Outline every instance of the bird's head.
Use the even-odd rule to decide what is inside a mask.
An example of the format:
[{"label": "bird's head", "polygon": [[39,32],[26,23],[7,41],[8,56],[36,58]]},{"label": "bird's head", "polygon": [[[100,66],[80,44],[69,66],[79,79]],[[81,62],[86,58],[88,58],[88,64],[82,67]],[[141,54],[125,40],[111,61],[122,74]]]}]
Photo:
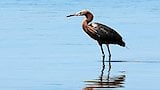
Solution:
[{"label": "bird's head", "polygon": [[90,12],[89,11],[85,9],[86,10],[82,10],[74,14],[69,15],[66,17],[77,16],[81,16],[88,15],[86,14]]}]

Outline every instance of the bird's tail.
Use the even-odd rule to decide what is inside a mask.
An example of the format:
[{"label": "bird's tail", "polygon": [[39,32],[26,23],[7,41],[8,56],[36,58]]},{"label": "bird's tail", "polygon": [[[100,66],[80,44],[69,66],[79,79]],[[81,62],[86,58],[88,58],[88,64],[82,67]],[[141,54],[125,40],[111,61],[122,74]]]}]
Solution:
[{"label": "bird's tail", "polygon": [[125,47],[125,42],[122,40],[123,41],[119,42],[119,45],[123,47]]}]

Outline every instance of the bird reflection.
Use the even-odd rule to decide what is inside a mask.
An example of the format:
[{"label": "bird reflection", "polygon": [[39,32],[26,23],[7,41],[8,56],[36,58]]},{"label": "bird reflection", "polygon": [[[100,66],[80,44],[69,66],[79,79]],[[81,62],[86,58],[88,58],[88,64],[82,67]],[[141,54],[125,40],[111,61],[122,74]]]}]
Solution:
[{"label": "bird reflection", "polygon": [[126,78],[124,71],[119,74],[121,75],[111,76],[110,75],[110,70],[112,69],[108,68],[108,72],[106,77],[104,74],[105,68],[105,63],[103,59],[101,73],[98,79],[84,81],[86,82],[86,87],[82,90],[94,90],[98,88],[98,89],[103,88],[103,89],[108,88],[118,88],[125,87],[123,85],[125,81],[125,76]]}]

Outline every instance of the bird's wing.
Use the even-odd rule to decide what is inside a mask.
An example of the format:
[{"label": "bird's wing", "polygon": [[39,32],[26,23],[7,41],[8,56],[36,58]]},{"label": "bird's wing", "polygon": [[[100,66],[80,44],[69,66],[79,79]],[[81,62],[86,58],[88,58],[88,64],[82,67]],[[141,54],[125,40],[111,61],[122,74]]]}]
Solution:
[{"label": "bird's wing", "polygon": [[95,31],[96,31],[99,38],[103,40],[112,40],[110,41],[114,40],[112,41],[118,40],[122,40],[122,37],[113,29],[105,25],[98,23],[91,23],[90,26],[92,26]]}]

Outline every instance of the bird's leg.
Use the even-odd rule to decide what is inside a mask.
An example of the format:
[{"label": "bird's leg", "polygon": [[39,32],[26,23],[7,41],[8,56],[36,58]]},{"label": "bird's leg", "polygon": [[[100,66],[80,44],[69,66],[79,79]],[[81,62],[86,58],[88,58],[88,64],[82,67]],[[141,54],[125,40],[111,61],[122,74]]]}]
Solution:
[{"label": "bird's leg", "polygon": [[99,43],[101,49],[102,55],[102,69],[100,79],[102,83],[103,77],[105,66],[105,61],[104,63],[105,56],[102,45],[103,44]]},{"label": "bird's leg", "polygon": [[102,44],[100,44],[102,54],[103,60],[104,63],[105,55],[103,49]]},{"label": "bird's leg", "polygon": [[111,66],[111,55],[109,47],[109,44],[107,44],[107,47],[109,55],[109,67],[108,72],[110,72]]}]

